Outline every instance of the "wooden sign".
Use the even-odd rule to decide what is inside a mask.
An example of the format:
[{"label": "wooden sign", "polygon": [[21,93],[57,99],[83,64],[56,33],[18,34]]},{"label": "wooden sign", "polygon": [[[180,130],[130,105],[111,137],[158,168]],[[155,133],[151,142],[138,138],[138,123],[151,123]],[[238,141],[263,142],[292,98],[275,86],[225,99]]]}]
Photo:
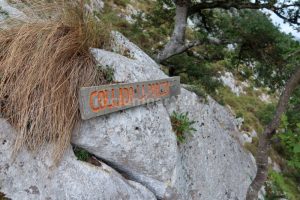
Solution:
[{"label": "wooden sign", "polygon": [[157,101],[163,99],[178,95],[180,94],[180,77],[174,77],[170,78],[158,80],[125,84],[119,84],[105,85],[90,87],[85,87],[80,89],[79,99],[80,105],[81,116],[84,120],[103,115],[133,107]]}]

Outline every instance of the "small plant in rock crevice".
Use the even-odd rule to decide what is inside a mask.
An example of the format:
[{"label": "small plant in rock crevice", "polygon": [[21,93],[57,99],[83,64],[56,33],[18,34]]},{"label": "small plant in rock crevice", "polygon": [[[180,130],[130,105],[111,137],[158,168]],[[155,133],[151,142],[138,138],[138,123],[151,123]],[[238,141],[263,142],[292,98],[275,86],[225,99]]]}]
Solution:
[{"label": "small plant in rock crevice", "polygon": [[100,72],[101,73],[102,73],[105,79],[108,83],[113,83],[114,81],[114,76],[115,70],[112,68],[108,66],[102,67],[104,66],[98,65],[97,64],[97,68]]},{"label": "small plant in rock crevice", "polygon": [[115,72],[113,68],[109,68],[105,69],[103,73],[104,73],[104,76],[107,82],[108,81],[110,83],[114,81],[114,72]]},{"label": "small plant in rock crevice", "polygon": [[3,18],[6,19],[9,17],[9,13],[0,6],[0,16],[1,14]]},{"label": "small plant in rock crevice", "polygon": [[5,194],[4,194],[0,192],[0,200],[10,200],[10,199],[5,197]]},{"label": "small plant in rock crevice", "polygon": [[92,155],[90,153],[83,149],[78,147],[73,147],[73,149],[74,153],[78,160],[83,161],[87,161]]},{"label": "small plant in rock crevice", "polygon": [[88,163],[97,167],[101,167],[102,166],[102,162],[101,159],[90,153],[88,151],[77,146],[73,146],[73,151],[77,159],[77,160],[82,161]]},{"label": "small plant in rock crevice", "polygon": [[190,120],[188,116],[188,112],[184,113],[178,113],[174,111],[171,116],[171,122],[173,129],[176,134],[178,143],[184,143],[187,137],[187,135],[192,135],[195,130],[196,132],[196,129],[191,126],[196,122],[191,120]]}]

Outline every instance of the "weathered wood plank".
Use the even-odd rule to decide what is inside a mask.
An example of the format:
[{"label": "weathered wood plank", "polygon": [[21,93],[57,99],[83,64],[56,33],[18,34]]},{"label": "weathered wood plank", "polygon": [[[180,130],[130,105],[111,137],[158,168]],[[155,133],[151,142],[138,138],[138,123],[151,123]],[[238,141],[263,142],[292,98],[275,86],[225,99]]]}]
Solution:
[{"label": "weathered wood plank", "polygon": [[86,120],[95,117],[103,115],[133,107],[153,102],[170,97],[180,95],[180,77],[171,77],[171,78],[149,81],[132,83],[116,84],[87,87],[81,88],[80,91],[79,98],[81,115],[82,119]]}]

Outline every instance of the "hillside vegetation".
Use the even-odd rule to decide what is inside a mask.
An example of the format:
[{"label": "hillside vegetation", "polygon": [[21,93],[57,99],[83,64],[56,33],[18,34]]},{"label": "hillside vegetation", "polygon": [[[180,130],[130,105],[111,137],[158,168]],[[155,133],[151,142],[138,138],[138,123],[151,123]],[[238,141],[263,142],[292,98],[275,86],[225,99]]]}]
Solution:
[{"label": "hillside vegetation", "polygon": [[[255,10],[227,11],[217,9],[204,11],[202,15],[202,21],[196,18],[190,20],[190,25],[186,32],[188,40],[191,40],[208,37],[208,32],[212,32],[216,36],[220,36],[229,41],[241,41],[237,43],[233,42],[229,45],[212,45],[206,44],[195,47],[182,54],[173,56],[162,63],[162,68],[171,76],[180,76],[184,84],[192,85],[200,96],[211,95],[221,104],[229,107],[237,118],[242,118],[244,122],[240,128],[251,137],[251,132],[261,133],[264,127],[272,118],[281,89],[286,79],[294,69],[295,65],[300,59],[299,55],[292,53],[300,49],[300,44],[293,37],[282,32],[274,25],[270,21],[267,15]],[[172,19],[175,14],[175,8],[171,1],[164,0],[139,2],[132,0],[119,3],[109,3],[103,14],[104,18],[111,21],[113,27],[127,36],[146,52],[154,57],[164,47],[171,34],[174,21],[164,19]],[[265,185],[266,199],[273,199],[276,195],[295,200],[300,198],[300,163],[299,144],[300,140],[299,117],[299,89],[291,99],[288,112],[283,118],[279,135],[272,139],[271,161],[280,165],[281,171],[275,171],[270,164],[269,180]],[[227,86],[223,84],[220,78],[225,72],[231,72],[234,76],[236,85],[243,87],[243,94],[237,95]],[[255,155],[258,142],[257,136],[252,136],[252,142],[247,142],[243,145]],[[262,94],[269,97],[267,101],[261,98]],[[131,22],[126,21],[127,17],[133,18]],[[134,7],[134,12],[130,9]]]}]

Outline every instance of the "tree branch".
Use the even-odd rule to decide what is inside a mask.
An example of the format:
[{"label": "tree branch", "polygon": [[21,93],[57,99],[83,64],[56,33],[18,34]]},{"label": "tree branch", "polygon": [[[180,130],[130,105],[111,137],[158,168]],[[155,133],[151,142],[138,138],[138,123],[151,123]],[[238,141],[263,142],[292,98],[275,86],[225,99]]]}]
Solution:
[{"label": "tree branch", "polygon": [[159,63],[174,55],[176,55],[184,51],[185,47],[185,33],[187,25],[188,9],[190,2],[190,0],[177,0],[173,2],[176,4],[176,9],[175,24],[173,32],[170,41],[165,45],[164,49],[160,52],[158,54],[156,57],[156,61]]},{"label": "tree branch", "polygon": [[286,4],[278,6],[275,6],[275,3],[260,3],[259,1],[255,1],[254,3],[242,1],[232,1],[216,0],[218,1],[213,1],[209,2],[203,1],[201,3],[197,3],[190,6],[189,11],[189,15],[192,15],[199,12],[204,9],[215,9],[213,8],[228,9],[232,8],[241,9],[256,9],[254,10],[263,9],[267,9],[273,11],[277,16],[286,21],[293,24],[300,25],[299,18],[300,18],[299,14],[299,10],[295,11],[295,16],[291,18],[284,16],[284,9],[292,7],[295,7],[299,9],[300,5],[300,3],[296,2],[292,4]]},{"label": "tree branch", "polygon": [[281,115],[286,112],[288,105],[289,100],[294,90],[296,89],[300,82],[300,67],[298,67],[296,71],[290,78],[287,82],[282,93],[277,106],[276,112],[272,120],[265,128],[264,132],[259,139],[259,143],[256,160],[257,166],[257,173],[255,178],[252,182],[248,189],[246,200],[256,200],[259,191],[267,178],[268,168],[268,152],[270,145],[270,140],[275,133],[280,124]]},{"label": "tree branch", "polygon": [[[276,5],[276,1],[269,2],[265,3],[261,3],[261,1],[257,0],[253,3],[249,1],[235,0],[236,1],[231,0],[227,1],[223,0],[209,1],[203,1],[196,3],[191,3],[191,0],[172,0],[176,5],[176,9],[175,24],[173,32],[170,41],[167,43],[162,51],[160,51],[156,57],[156,61],[159,63],[175,55],[177,55],[191,48],[199,45],[204,44],[204,41],[197,41],[186,43],[185,39],[185,35],[187,24],[187,20],[188,16],[196,13],[200,13],[204,9],[211,9],[215,8],[228,9],[232,8],[241,9],[260,9],[265,8],[273,11],[277,15],[286,21],[291,23],[300,25],[299,18],[299,14],[298,10],[294,13],[290,14],[290,18],[284,16],[284,9],[292,7],[299,7],[300,3],[296,2],[293,4],[288,4]],[[219,45],[223,43],[213,38],[208,38],[209,44]]]},{"label": "tree branch", "polygon": [[194,14],[204,9],[212,9],[216,8],[227,9],[233,8],[240,9],[263,9],[261,8],[271,9],[273,6],[268,3],[263,3],[265,4],[247,2],[235,1],[229,1],[217,0],[217,1],[197,3],[193,5],[191,5],[189,12],[190,15]]},{"label": "tree branch", "polygon": [[224,40],[221,40],[217,38],[211,37],[210,36],[205,39],[200,41],[200,40],[195,41],[182,44],[183,43],[172,43],[172,48],[168,49],[165,48],[164,50],[157,55],[156,61],[159,63],[169,58],[182,53],[194,47],[206,44],[217,45],[229,44],[228,43],[228,42]]},{"label": "tree branch", "polygon": [[300,15],[299,17],[299,12],[297,12],[296,16],[292,18],[288,18],[283,15],[278,11],[281,9],[277,8],[273,8],[275,9],[271,9],[279,18],[283,19],[283,20],[296,25],[300,25],[300,20],[299,22]]}]

